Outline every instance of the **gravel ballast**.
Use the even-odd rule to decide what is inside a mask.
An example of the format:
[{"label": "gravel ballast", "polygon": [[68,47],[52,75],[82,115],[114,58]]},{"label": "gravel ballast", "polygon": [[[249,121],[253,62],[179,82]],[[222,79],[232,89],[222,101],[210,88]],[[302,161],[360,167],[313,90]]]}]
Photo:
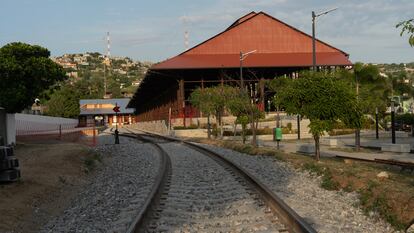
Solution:
[{"label": "gravel ballast", "polygon": [[157,210],[157,217],[153,219],[149,226],[149,232],[236,232],[279,232],[279,229],[286,229],[274,215],[269,208],[265,206],[261,199],[250,189],[242,179],[231,172],[231,170],[220,165],[215,161],[209,157],[198,152],[179,143],[165,143],[160,144],[169,155],[171,159],[172,171],[168,192],[164,194],[160,204],[161,207]]},{"label": "gravel ballast", "polygon": [[199,144],[220,154],[246,169],[270,188],[301,216],[319,232],[324,232],[328,233],[335,232],[366,232],[387,233],[395,231],[390,225],[382,220],[365,216],[362,210],[358,207],[358,197],[356,193],[330,191],[320,188],[320,179],[306,172],[297,170],[287,163],[279,161],[274,158],[267,156],[252,156],[227,149],[209,145]]},{"label": "gravel ballast", "polygon": [[143,144],[133,139],[120,137],[121,144],[117,145],[111,145],[113,142],[113,136],[99,136],[98,141],[101,145],[95,149],[102,157],[104,165],[97,169],[95,176],[91,177],[88,183],[77,197],[72,200],[69,208],[65,210],[63,214],[50,221],[40,232],[44,233],[49,232],[125,232],[145,201],[152,187],[159,165],[159,156],[157,150],[149,144]]}]

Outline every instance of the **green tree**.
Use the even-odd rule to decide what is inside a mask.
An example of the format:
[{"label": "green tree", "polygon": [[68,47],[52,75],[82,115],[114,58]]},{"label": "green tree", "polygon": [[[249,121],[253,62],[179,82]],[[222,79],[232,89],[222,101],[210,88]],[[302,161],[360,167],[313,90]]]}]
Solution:
[{"label": "green tree", "polygon": [[256,132],[258,125],[259,118],[263,118],[264,114],[258,107],[257,105],[252,103],[251,99],[246,91],[242,91],[240,88],[234,87],[228,87],[224,93],[226,101],[226,107],[232,115],[236,116],[235,126],[237,126],[237,123],[240,123],[242,127],[242,137],[243,143],[245,143],[246,137],[246,128],[247,124],[250,124],[250,128],[252,132],[252,139],[251,143],[253,146],[257,146]]},{"label": "green tree", "polygon": [[225,110],[227,110],[232,114],[237,117],[236,123],[240,122],[242,125],[244,135],[247,123],[250,123],[250,127],[252,131],[252,144],[256,146],[257,145],[256,138],[256,133],[255,129],[257,129],[258,121],[263,115],[256,105],[251,103],[251,101],[246,91],[241,91],[240,88],[224,85],[222,86],[211,87],[202,89],[198,88],[191,94],[190,101],[192,104],[204,113],[210,115],[214,115],[216,118],[217,124],[220,128],[220,136],[223,137],[223,126],[222,117]]},{"label": "green tree", "polygon": [[335,122],[342,121],[348,126],[356,128],[360,127],[362,114],[356,102],[356,96],[347,83],[336,78],[333,73],[313,72],[301,72],[298,79],[290,80],[284,88],[276,95],[275,104],[284,106],[286,112],[290,114],[298,114],[309,119],[311,124],[309,126],[315,142],[315,156],[318,161],[320,157],[319,140],[325,131],[331,130]]},{"label": "green tree", "polygon": [[0,106],[4,107],[8,113],[12,113],[19,112],[32,104],[35,98],[50,86],[57,82],[65,79],[65,74],[62,68],[56,64],[49,58],[50,52],[45,48],[35,45],[31,45],[19,42],[15,42],[6,45],[0,48]]},{"label": "green tree", "polygon": [[400,36],[401,36],[405,33],[409,34],[409,38],[408,41],[411,47],[412,46],[413,48],[414,44],[414,19],[408,19],[410,20],[403,21],[397,24],[396,27],[399,28],[401,27],[401,31]]},{"label": "green tree", "polygon": [[80,96],[80,92],[69,84],[67,84],[60,89],[56,91],[52,94],[50,99],[47,103],[48,108],[46,112],[47,115],[58,117],[77,118],[79,114],[80,110],[79,104]]},{"label": "green tree", "polygon": [[223,135],[222,118],[226,104],[226,98],[224,93],[228,86],[222,87],[217,86],[215,87],[210,87],[202,89],[200,88],[197,89],[191,94],[190,99],[191,104],[198,108],[201,111],[209,116],[214,115],[216,119],[216,125],[220,127],[220,137],[224,136]]},{"label": "green tree", "polygon": [[48,107],[46,114],[51,116],[62,117],[76,118],[79,114],[79,99],[100,99],[103,95],[103,86],[102,79],[98,77],[92,76],[91,77],[82,79],[74,83],[68,82],[59,84],[61,86],[54,87],[50,91],[51,93],[49,99],[46,103]]}]

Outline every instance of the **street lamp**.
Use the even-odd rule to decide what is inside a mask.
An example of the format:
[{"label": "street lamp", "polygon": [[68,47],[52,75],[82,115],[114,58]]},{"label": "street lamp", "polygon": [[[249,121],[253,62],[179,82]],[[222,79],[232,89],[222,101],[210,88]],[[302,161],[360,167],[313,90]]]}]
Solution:
[{"label": "street lamp", "polygon": [[395,104],[393,100],[391,102],[391,132],[392,140],[392,144],[395,144],[396,143],[395,126]]},{"label": "street lamp", "polygon": [[379,125],[378,118],[378,113],[379,115],[378,111],[378,107],[376,107],[375,113],[375,117],[376,131],[376,139],[379,139],[379,127],[378,123]]},{"label": "street lamp", "polygon": [[338,9],[339,8],[334,8],[317,14],[313,11],[312,12],[312,46],[313,64],[313,71],[316,71],[316,53],[315,36],[315,22],[316,18],[323,15],[328,14],[328,13]]},{"label": "street lamp", "polygon": [[241,87],[244,88],[243,74],[242,71],[243,64],[242,62],[249,54],[254,53],[258,50],[254,50],[244,53],[241,51],[240,52],[240,73]]}]

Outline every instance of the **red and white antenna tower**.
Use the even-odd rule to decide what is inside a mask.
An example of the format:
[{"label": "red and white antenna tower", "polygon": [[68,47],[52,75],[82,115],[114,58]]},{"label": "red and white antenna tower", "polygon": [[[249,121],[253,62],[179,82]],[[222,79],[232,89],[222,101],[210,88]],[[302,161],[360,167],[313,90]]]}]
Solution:
[{"label": "red and white antenna tower", "polygon": [[185,50],[188,50],[189,48],[189,32],[186,30],[184,33],[184,44]]},{"label": "red and white antenna tower", "polygon": [[110,56],[110,35],[108,31],[107,33],[107,56],[108,60]]},{"label": "red and white antenna tower", "polygon": [[[110,36],[109,32],[107,32],[107,36],[106,40],[107,44],[107,48],[106,55],[104,59],[104,92],[104,98],[109,98],[107,94],[107,88],[106,71],[107,67],[110,67]],[[108,69],[109,71],[109,68]]]},{"label": "red and white antenna tower", "polygon": [[184,28],[184,46],[185,50],[188,50],[189,48],[189,35],[188,24],[188,20],[187,16],[183,16],[185,17],[182,17],[182,20]]}]

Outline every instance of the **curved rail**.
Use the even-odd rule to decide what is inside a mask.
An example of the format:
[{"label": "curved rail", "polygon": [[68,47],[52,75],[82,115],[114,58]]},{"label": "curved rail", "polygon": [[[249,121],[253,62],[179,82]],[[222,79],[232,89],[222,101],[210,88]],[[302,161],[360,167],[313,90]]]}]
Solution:
[{"label": "curved rail", "polygon": [[149,194],[145,202],[137,216],[135,218],[126,232],[129,233],[134,233],[139,231],[147,223],[146,220],[151,214],[152,207],[158,203],[160,199],[161,194],[162,194],[167,182],[169,174],[171,173],[171,164],[170,157],[165,152],[159,145],[148,140],[136,134],[130,135],[132,134],[127,134],[121,133],[120,136],[128,137],[137,139],[141,141],[149,143],[155,147],[159,151],[160,157],[160,166],[158,170],[157,176]]},{"label": "curved rail", "polygon": [[169,141],[179,142],[191,148],[196,150],[201,153],[207,155],[212,158],[220,164],[220,163],[224,164],[243,177],[248,181],[248,183],[256,189],[264,201],[281,220],[285,225],[287,227],[287,231],[293,233],[316,233],[316,230],[312,228],[309,224],[292,209],[280,198],[261,182],[247,171],[245,169],[219,154],[201,146],[194,143],[188,142],[180,139],[149,133],[150,132],[140,131],[147,135],[147,136],[159,138]]}]

